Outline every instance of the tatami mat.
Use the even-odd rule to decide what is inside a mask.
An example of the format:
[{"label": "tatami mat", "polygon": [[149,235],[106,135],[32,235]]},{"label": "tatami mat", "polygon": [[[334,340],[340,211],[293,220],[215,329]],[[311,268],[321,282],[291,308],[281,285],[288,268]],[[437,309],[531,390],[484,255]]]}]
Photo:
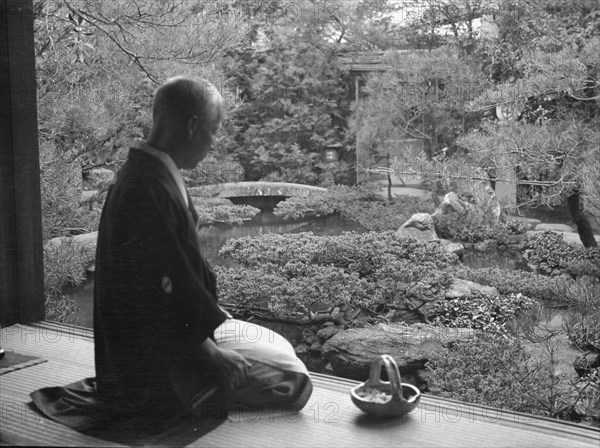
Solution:
[{"label": "tatami mat", "polygon": [[[393,447],[469,446],[486,447],[600,447],[600,431],[569,423],[508,412],[423,395],[420,406],[404,418],[389,420],[371,419],[356,408],[350,400],[349,391],[357,382],[314,373],[314,392],[307,406],[299,414],[280,410],[231,414],[226,422],[200,438],[195,435],[194,424],[184,425],[147,443],[155,445],[224,446],[238,447],[242,446],[273,447],[289,446],[334,447],[360,446]],[[65,327],[49,325],[33,326],[16,325],[2,330],[1,347],[46,358],[48,362],[0,376],[1,440],[3,445],[105,446],[114,445],[105,440],[85,436],[41,417],[28,406],[30,392],[40,387],[65,384],[94,375],[93,360],[93,341],[88,330],[71,328],[65,332]]]}]

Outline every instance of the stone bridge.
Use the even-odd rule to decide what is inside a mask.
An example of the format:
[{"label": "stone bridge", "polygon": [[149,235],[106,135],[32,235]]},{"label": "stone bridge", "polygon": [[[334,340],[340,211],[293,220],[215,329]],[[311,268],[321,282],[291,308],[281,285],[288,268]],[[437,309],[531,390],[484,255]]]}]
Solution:
[{"label": "stone bridge", "polygon": [[209,185],[190,188],[189,191],[190,195],[202,197],[217,197],[229,199],[235,204],[247,204],[255,206],[259,208],[270,208],[275,207],[276,203],[289,197],[309,197],[313,195],[322,193],[327,191],[326,188],[294,183],[256,181],[254,182],[238,182]]}]

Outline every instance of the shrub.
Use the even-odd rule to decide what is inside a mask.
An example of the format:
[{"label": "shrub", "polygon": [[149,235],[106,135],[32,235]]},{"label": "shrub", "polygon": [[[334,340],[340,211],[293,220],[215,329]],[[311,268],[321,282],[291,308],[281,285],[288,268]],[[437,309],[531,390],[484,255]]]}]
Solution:
[{"label": "shrub", "polygon": [[527,229],[526,221],[523,218],[509,217],[499,223],[504,229],[508,235],[517,235],[525,233]]},{"label": "shrub", "polygon": [[507,243],[510,235],[521,234],[525,232],[525,228],[522,222],[514,218],[510,218],[504,222],[500,222],[495,225],[484,225],[480,224],[478,219],[469,214],[449,213],[450,214],[433,215],[434,223],[437,233],[443,238],[469,243],[476,243],[488,240],[494,240],[500,243]]},{"label": "shrub", "polygon": [[388,261],[375,271],[373,277],[377,286],[375,302],[397,306],[406,299],[414,298],[425,300],[443,299],[446,291],[452,282],[452,276],[444,269],[438,269],[432,261],[422,261],[418,263],[408,260],[400,260],[390,256]]},{"label": "shrub", "polygon": [[434,268],[432,264],[417,265],[407,260],[400,260],[386,264],[367,277],[361,277],[359,272],[337,267],[333,264],[327,265],[314,264],[309,260],[301,259],[280,264],[265,263],[247,268],[216,268],[219,278],[219,294],[223,302],[246,308],[260,307],[265,308],[275,314],[301,313],[308,314],[312,306],[317,305],[372,309],[376,304],[397,305],[406,298],[441,297],[452,279],[446,274]]},{"label": "shrub", "polygon": [[520,366],[528,362],[528,357],[522,345],[515,339],[482,334],[472,341],[466,342],[459,342],[445,349],[434,353],[426,365],[430,373],[428,384],[429,390],[433,395],[489,406],[520,411],[525,411],[532,407],[532,402],[523,402],[520,386],[515,380],[515,375],[520,373]]},{"label": "shrub", "polygon": [[346,218],[357,222],[367,229],[375,231],[396,230],[413,215],[417,213],[432,213],[434,208],[432,202],[409,196],[398,196],[392,204],[377,202],[347,203],[340,211],[341,215]]},{"label": "shrub", "polygon": [[43,234],[45,240],[57,236],[68,235],[71,228],[79,228],[89,232],[97,230],[99,224],[100,212],[99,208],[80,206],[82,181],[81,166],[68,160],[67,156],[46,141],[41,141],[40,147],[41,195]]},{"label": "shrub", "polygon": [[535,301],[519,293],[492,297],[484,295],[479,295],[466,298],[458,298],[437,303],[434,312],[436,314],[435,323],[451,327],[466,328],[471,328],[491,333],[505,334],[508,332],[507,325],[523,311],[535,305]]},{"label": "shrub", "polygon": [[64,286],[75,285],[81,284],[86,278],[85,270],[93,260],[93,255],[87,253],[73,244],[73,242],[67,238],[63,238],[60,243],[54,244],[46,244],[43,251],[44,255],[44,268],[45,290],[49,293],[61,292]]},{"label": "shrub", "polygon": [[325,216],[340,211],[344,204],[356,202],[373,201],[377,200],[377,195],[373,187],[365,186],[354,187],[342,186],[334,186],[329,188],[326,192],[312,195],[308,197],[292,197],[278,203],[274,210],[274,214],[285,219],[292,218],[298,218],[306,216]]},{"label": "shrub", "polygon": [[283,217],[285,219],[296,219],[308,216],[327,216],[336,212],[335,205],[328,194],[323,193],[307,197],[291,197],[278,203],[273,212],[277,216]]},{"label": "shrub", "polygon": [[424,200],[410,196],[398,196],[393,203],[387,203],[377,194],[373,188],[367,186],[355,187],[336,186],[321,194],[305,198],[296,197],[280,202],[274,210],[274,215],[295,219],[305,216],[324,216],[338,212],[344,218],[357,222],[367,229],[375,231],[386,230],[396,230],[415,213],[432,213],[434,209],[433,201]]},{"label": "shrub", "polygon": [[260,302],[274,312],[289,310],[304,312],[317,303],[334,305],[371,308],[376,302],[394,306],[406,298],[441,297],[453,278],[447,272],[448,266],[458,263],[458,258],[442,249],[439,245],[395,236],[394,232],[370,232],[365,234],[347,233],[338,236],[320,237],[307,233],[280,235],[274,234],[228,240],[220,251],[220,255],[232,259],[243,267],[238,270],[218,270],[223,277],[219,282],[223,296],[234,303],[245,306],[255,306]]},{"label": "shrub", "polygon": [[600,277],[600,249],[591,247],[592,248],[581,248],[576,251],[574,259],[567,262],[566,265],[566,271],[571,275],[575,277],[580,276],[589,276]]},{"label": "shrub", "polygon": [[409,261],[417,265],[427,262],[431,264],[430,269],[445,269],[458,263],[458,256],[448,253],[438,245],[409,238],[397,237],[393,232],[370,232],[363,234],[347,232],[337,236],[322,237],[316,236],[309,232],[283,235],[270,234],[257,237],[247,237],[228,240],[219,252],[221,256],[229,258],[248,267],[260,266],[267,262],[282,266],[291,261],[302,261],[308,263],[322,265],[331,265],[345,269],[349,272],[358,272],[360,276],[372,275],[392,259]]},{"label": "shrub", "polygon": [[560,301],[562,297],[561,291],[565,284],[572,280],[562,276],[550,278],[545,276],[529,272],[521,271],[512,271],[495,268],[487,268],[475,269],[462,265],[452,267],[452,275],[456,278],[460,278],[496,288],[500,294],[504,295],[521,293],[529,297],[542,301]]},{"label": "shrub", "polygon": [[583,350],[591,350],[600,351],[600,281],[592,277],[581,277],[567,285],[563,288],[564,294],[564,302],[569,306],[565,313],[564,324],[569,338],[573,344]]},{"label": "shrub", "polygon": [[547,275],[555,275],[564,271],[567,267],[568,263],[576,259],[578,251],[574,248],[565,243],[561,235],[551,231],[545,231],[543,232],[530,234],[527,238],[524,248],[523,255],[526,261],[531,264],[537,265],[540,272]]},{"label": "shrub", "polygon": [[534,360],[523,347],[522,343],[513,338],[490,334],[480,334],[475,340],[459,342],[434,354],[426,365],[430,373],[428,385],[431,393],[438,396],[543,416],[569,418],[582,404],[585,409],[594,409],[599,403],[598,396],[585,403],[581,403],[583,396],[581,387],[568,373],[560,373],[555,369],[556,363],[555,353],[550,343],[546,356]]},{"label": "shrub", "polygon": [[74,300],[58,292],[45,293],[45,308],[46,310],[45,319],[50,321],[73,324],[77,323],[76,313],[79,310]]},{"label": "shrub", "polygon": [[46,319],[66,323],[74,323],[77,308],[75,302],[61,292],[65,286],[80,285],[86,278],[85,270],[93,260],[93,255],[77,247],[69,239],[65,239],[58,244],[46,244],[43,251],[44,257],[44,286],[46,310]]},{"label": "shrub", "polygon": [[191,170],[187,170],[182,173],[186,185],[192,188],[200,185],[215,184],[231,182],[238,182],[244,179],[244,172],[243,168],[239,162],[233,161],[226,157],[220,159],[210,154],[197,167]]},{"label": "shrub", "polygon": [[481,232],[487,232],[487,227],[481,225],[481,217],[467,212],[462,213],[455,212],[442,214],[432,216],[437,233],[440,237],[456,241],[475,242],[481,241],[487,239],[486,234]]},{"label": "shrub", "polygon": [[331,266],[316,266],[300,262],[289,262],[281,268],[274,265],[267,265],[257,269],[240,268],[236,269],[217,267],[220,300],[224,303],[246,308],[265,308],[276,316],[284,316],[299,313],[307,317],[315,305],[347,307],[370,307],[374,296],[374,286],[354,273],[348,273],[341,269]]},{"label": "shrub", "polygon": [[253,218],[256,214],[260,213],[260,209],[247,205],[235,205],[228,200],[219,198],[215,199],[202,198],[194,198],[193,203],[199,218],[198,222],[198,226],[218,223],[230,225],[241,224],[245,221]]}]

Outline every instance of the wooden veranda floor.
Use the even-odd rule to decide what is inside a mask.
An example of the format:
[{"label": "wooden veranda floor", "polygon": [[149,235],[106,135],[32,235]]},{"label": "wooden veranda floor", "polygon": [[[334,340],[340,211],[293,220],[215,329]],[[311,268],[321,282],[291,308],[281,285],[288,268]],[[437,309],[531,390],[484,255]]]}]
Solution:
[{"label": "wooden veranda floor", "polygon": [[[361,446],[394,447],[411,446],[422,447],[443,446],[512,447],[516,446],[537,447],[600,447],[600,430],[559,421],[535,417],[424,395],[419,407],[404,419],[372,420],[355,408],[350,399],[349,391],[357,382],[314,373],[314,393],[306,407],[298,415],[281,411],[230,415],[227,421],[202,436],[198,436],[200,427],[197,422],[189,421],[158,437],[137,442],[144,445],[175,446],[291,446],[332,447]],[[106,439],[86,436],[43,418],[28,406],[30,392],[40,387],[66,384],[94,375],[93,340],[90,330],[43,323],[32,326],[16,325],[1,330],[1,345],[4,349],[45,358],[47,362],[0,375],[0,441],[2,445],[106,446],[116,444]]]}]

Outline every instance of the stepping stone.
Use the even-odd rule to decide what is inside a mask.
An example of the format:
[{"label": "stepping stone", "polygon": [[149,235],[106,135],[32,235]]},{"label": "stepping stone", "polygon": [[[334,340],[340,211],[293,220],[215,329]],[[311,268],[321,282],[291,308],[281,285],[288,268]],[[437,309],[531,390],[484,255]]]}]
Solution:
[{"label": "stepping stone", "polygon": [[535,230],[538,231],[543,231],[548,230],[558,232],[572,232],[576,229],[574,229],[568,225],[564,224],[545,223],[541,223],[537,225],[536,224]]}]

